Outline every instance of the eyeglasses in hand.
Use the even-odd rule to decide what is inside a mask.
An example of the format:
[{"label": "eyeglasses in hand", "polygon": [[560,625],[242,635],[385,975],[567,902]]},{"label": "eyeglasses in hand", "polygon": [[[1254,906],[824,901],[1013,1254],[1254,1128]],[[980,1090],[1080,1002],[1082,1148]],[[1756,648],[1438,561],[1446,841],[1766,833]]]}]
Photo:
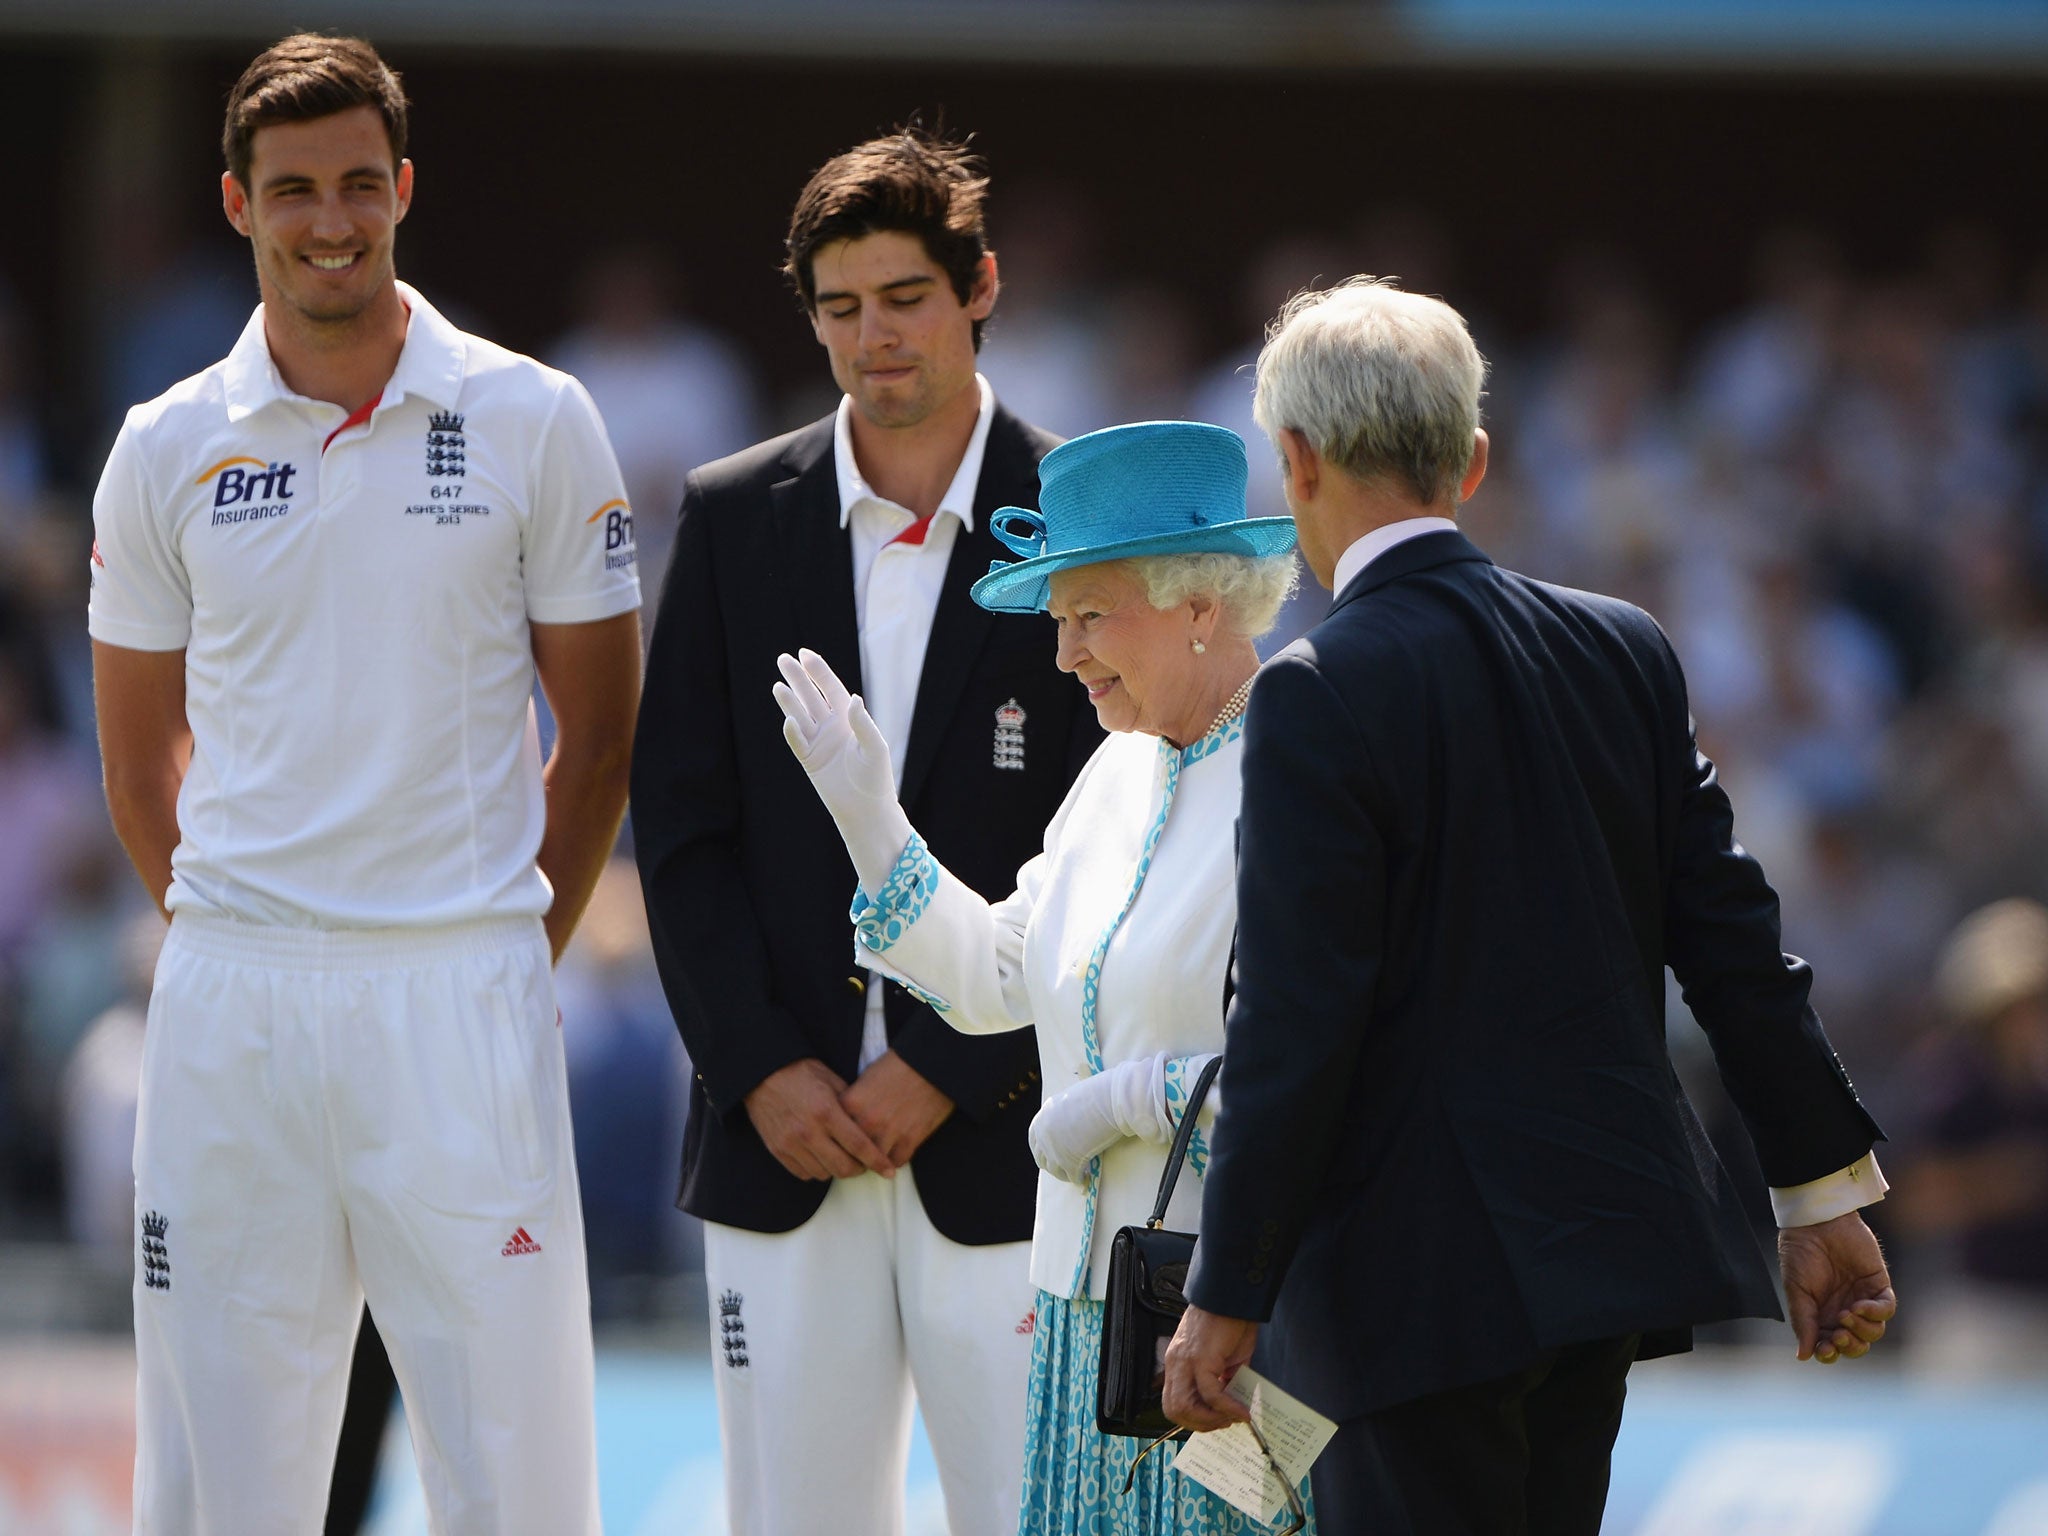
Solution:
[{"label": "eyeglasses in hand", "polygon": [[[1246,1420],[1246,1425],[1282,1489],[1291,1523],[1281,1532],[1281,1536],[1298,1536],[1307,1526],[1307,1512],[1298,1490],[1280,1466],[1263,1434],[1254,1421]],[[1181,1427],[1148,1443],[1133,1461],[1122,1484],[1122,1492],[1129,1493],[1133,1486],[1138,1466],[1150,1454],[1169,1442],[1184,1443],[1192,1432]]]}]

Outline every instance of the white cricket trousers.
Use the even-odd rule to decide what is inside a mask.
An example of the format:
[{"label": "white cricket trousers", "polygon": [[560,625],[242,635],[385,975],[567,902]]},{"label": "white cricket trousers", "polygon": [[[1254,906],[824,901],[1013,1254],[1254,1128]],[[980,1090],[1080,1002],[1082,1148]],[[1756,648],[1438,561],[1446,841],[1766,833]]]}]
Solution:
[{"label": "white cricket trousers", "polygon": [[938,1466],[950,1536],[1017,1536],[1024,1427],[1036,1294],[1029,1278],[1029,1242],[972,1247],[951,1241],[931,1226],[907,1167],[890,1180],[873,1173],[834,1181],[819,1211],[794,1231],[770,1235],[707,1222],[705,1253],[729,1520],[733,1536],[898,1536],[904,1525],[904,1490],[915,1393]]},{"label": "white cricket trousers", "polygon": [[135,1150],[139,1256],[134,1294],[139,1379],[133,1528],[139,1536],[301,1536],[321,1530],[355,1335],[365,1295],[396,1369],[435,1536],[582,1536],[599,1531],[588,1288],[562,1051],[547,944],[538,919],[505,919],[417,930],[276,930],[179,913],[162,952],[149,1009]]}]

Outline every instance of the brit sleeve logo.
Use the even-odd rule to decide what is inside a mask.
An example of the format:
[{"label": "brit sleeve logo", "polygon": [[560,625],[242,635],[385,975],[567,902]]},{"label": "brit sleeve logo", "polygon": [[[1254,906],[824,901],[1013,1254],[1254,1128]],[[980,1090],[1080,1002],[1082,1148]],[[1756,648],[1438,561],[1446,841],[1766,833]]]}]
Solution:
[{"label": "brit sleeve logo", "polygon": [[638,558],[634,530],[634,522],[629,503],[624,498],[617,498],[603,504],[585,520],[587,526],[602,523],[605,555],[604,564],[606,571],[622,569],[633,566]]}]

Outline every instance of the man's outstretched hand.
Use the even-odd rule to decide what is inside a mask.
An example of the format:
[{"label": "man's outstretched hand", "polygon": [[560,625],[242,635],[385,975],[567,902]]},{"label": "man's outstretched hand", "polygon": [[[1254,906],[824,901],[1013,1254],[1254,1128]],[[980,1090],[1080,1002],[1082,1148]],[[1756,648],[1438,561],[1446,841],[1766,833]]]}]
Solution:
[{"label": "man's outstretched hand", "polygon": [[1864,1355],[1883,1336],[1898,1304],[1877,1239],[1857,1213],[1852,1212],[1825,1222],[1779,1231],[1780,1264],[1799,1360],[1814,1358],[1824,1364]]}]

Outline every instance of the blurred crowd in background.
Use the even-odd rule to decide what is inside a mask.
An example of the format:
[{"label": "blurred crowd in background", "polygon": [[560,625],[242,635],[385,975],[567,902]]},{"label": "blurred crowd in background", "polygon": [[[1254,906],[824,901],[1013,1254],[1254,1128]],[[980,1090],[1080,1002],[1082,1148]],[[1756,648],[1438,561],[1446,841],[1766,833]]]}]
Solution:
[{"label": "blurred crowd in background", "polygon": [[[1266,320],[1289,291],[1361,271],[1390,273],[1463,309],[1493,369],[1487,408],[1495,465],[1463,524],[1498,561],[1546,579],[1623,595],[1657,615],[1686,665],[1702,746],[1723,768],[1742,840],[1762,859],[1784,901],[1786,948],[1813,963],[1816,1007],[1891,1141],[1879,1153],[1895,1191],[1877,1211],[1901,1281],[1903,1358],[1952,1373],[2048,1369],[2048,910],[2048,719],[2048,260],[1967,226],[1936,230],[1880,275],[1852,268],[1822,229],[1781,228],[1756,241],[1747,305],[1681,332],[1676,296],[1651,290],[1621,253],[1591,248],[1557,253],[1541,327],[1505,335],[1460,281],[1459,252],[1423,212],[1379,209],[1346,230],[1276,239],[1248,268],[1229,316],[1198,310],[1164,267],[1140,274],[1104,270],[1080,195],[1053,182],[996,193],[993,231],[1005,281],[982,367],[1008,406],[1065,435],[1125,420],[1189,417],[1235,427],[1250,446],[1255,513],[1282,511],[1270,447],[1252,424],[1250,367]],[[84,613],[94,455],[61,465],[11,302],[0,295],[0,1243],[67,1243],[108,1288],[110,1325],[125,1319],[132,1212],[128,1164],[149,976],[162,928],[109,831],[98,782]],[[636,880],[622,859],[602,883],[560,979],[599,1324],[661,1311],[700,1250],[672,1203],[687,1069],[652,966]],[[583,379],[605,415],[635,509],[650,618],[685,476],[693,466],[821,414],[835,399],[821,356],[805,377],[762,377],[748,342],[688,305],[688,253],[643,247],[607,252],[576,279],[580,320],[545,356]],[[108,330],[97,444],[110,442],[122,410],[225,354],[254,303],[246,272],[169,264]],[[1683,1076],[1768,1233],[1769,1210],[1700,1036],[1673,991],[1672,1033]],[[1272,644],[1313,624],[1327,596],[1310,583]],[[492,334],[494,318],[439,290],[429,295],[461,323]]]}]

